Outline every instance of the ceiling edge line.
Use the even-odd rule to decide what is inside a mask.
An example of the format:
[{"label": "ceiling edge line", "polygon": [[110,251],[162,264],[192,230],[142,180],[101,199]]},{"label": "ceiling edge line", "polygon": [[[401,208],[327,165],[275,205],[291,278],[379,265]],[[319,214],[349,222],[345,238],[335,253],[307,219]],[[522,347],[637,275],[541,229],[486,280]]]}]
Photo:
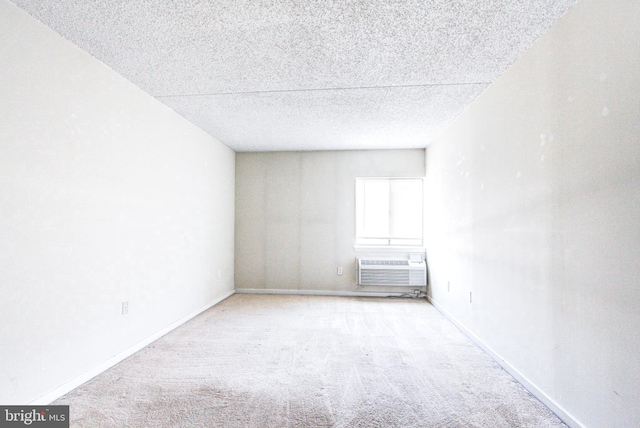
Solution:
[{"label": "ceiling edge line", "polygon": [[450,86],[462,86],[485,85],[491,84],[493,82],[468,82],[466,83],[447,83],[427,84],[405,85],[370,86],[350,87],[313,88],[307,89],[292,89],[270,90],[249,91],[227,92],[219,92],[196,94],[182,94],[160,95],[154,95],[154,97],[159,98],[188,97],[222,96],[227,95],[241,95],[260,94],[283,93],[308,92],[333,91],[361,90],[372,89],[391,89],[414,88],[427,87]]}]

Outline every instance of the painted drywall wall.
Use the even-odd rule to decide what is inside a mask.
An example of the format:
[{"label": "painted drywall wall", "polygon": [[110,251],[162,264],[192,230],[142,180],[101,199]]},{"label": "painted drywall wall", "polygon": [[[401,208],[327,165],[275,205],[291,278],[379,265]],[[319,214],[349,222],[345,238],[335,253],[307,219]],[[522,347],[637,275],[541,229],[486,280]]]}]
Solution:
[{"label": "painted drywall wall", "polygon": [[640,109],[640,3],[636,1],[584,1],[573,8],[470,107],[427,151],[427,189],[428,221],[426,243],[431,275],[431,295],[434,301],[566,413],[573,424],[594,427],[640,427]]},{"label": "painted drywall wall", "polygon": [[[235,265],[236,289],[302,290],[383,292],[391,289],[382,287],[356,287],[355,256],[355,177],[424,177],[424,150],[412,150],[348,151],[246,153],[237,153],[236,160],[236,240]],[[343,267],[343,275],[337,275],[337,267]]]},{"label": "painted drywall wall", "polygon": [[[0,403],[26,405],[167,326],[233,290],[234,152],[160,103],[105,66],[5,0],[0,0],[0,290]],[[121,301],[129,301],[128,315],[121,315]]]}]

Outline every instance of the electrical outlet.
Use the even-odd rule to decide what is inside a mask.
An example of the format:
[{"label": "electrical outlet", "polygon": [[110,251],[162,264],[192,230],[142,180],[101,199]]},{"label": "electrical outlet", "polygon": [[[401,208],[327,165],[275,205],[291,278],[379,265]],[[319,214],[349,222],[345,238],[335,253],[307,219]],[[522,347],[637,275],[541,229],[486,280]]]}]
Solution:
[{"label": "electrical outlet", "polygon": [[129,304],[128,301],[123,301],[122,304],[122,315],[127,315],[128,313]]},{"label": "electrical outlet", "polygon": [[338,267],[337,270],[337,275],[343,275],[343,269],[342,267]]}]

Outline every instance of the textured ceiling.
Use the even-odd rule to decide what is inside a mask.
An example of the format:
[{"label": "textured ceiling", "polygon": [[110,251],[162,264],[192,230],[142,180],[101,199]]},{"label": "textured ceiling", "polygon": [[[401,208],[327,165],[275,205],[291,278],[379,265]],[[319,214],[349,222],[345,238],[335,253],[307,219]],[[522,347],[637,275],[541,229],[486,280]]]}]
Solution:
[{"label": "textured ceiling", "polygon": [[422,0],[351,1],[253,0],[63,0],[13,0],[13,2],[238,152],[241,151],[349,149],[425,147],[577,0],[478,1]]}]

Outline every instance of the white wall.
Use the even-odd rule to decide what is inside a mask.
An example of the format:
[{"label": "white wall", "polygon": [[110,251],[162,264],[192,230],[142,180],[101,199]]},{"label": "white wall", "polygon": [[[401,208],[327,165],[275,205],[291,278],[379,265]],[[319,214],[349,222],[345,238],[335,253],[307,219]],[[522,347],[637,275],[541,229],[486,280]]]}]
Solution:
[{"label": "white wall", "polygon": [[[233,290],[234,153],[105,66],[5,0],[0,0],[0,241],[0,403],[27,404]],[[121,301],[129,301],[129,315],[121,315]]]},{"label": "white wall", "polygon": [[[381,292],[392,290],[380,287],[357,287],[355,268],[355,177],[424,177],[424,150],[387,150],[376,151],[273,152],[269,153],[238,153],[236,157],[236,289],[304,290]],[[343,267],[343,276],[336,275],[337,267]]]},{"label": "white wall", "polygon": [[428,222],[427,249],[431,272],[433,300],[547,397],[556,408],[589,427],[640,427],[640,24],[640,1],[584,1],[573,8],[468,109],[427,151]]}]

